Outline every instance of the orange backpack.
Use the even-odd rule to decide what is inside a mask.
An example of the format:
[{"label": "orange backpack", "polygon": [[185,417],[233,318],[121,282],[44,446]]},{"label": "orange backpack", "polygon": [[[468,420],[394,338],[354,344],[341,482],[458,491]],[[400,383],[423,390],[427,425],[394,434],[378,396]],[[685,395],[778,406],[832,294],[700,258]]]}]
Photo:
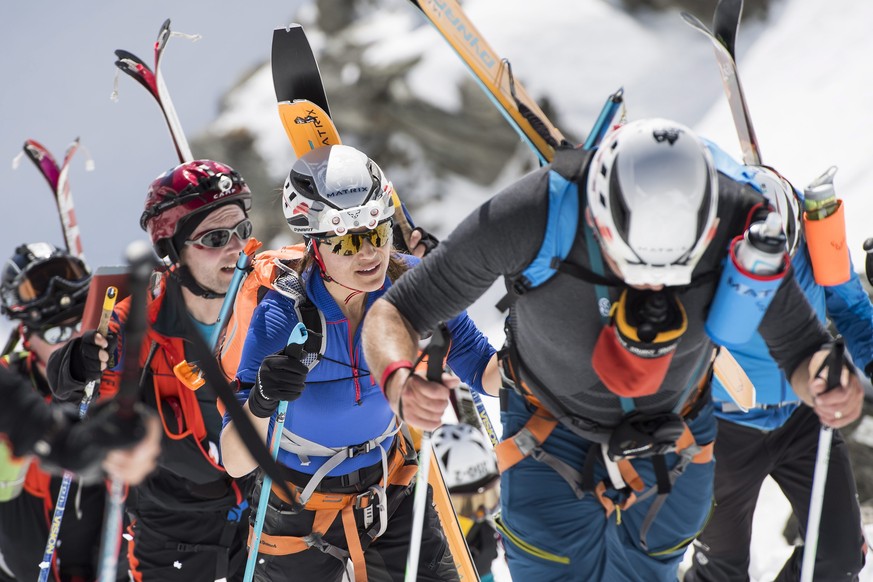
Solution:
[{"label": "orange backpack", "polygon": [[[222,371],[228,380],[233,380],[236,375],[247,333],[254,310],[269,290],[274,289],[274,283],[279,276],[291,269],[305,256],[305,246],[301,244],[260,252],[254,258],[248,273],[240,285],[218,351],[219,363]],[[313,333],[309,337],[321,343],[321,322],[316,310],[310,304],[311,310],[302,305],[296,306],[301,320]],[[307,343],[307,352],[316,353],[321,352],[320,345]],[[311,317],[309,313],[315,313],[316,317]]]}]

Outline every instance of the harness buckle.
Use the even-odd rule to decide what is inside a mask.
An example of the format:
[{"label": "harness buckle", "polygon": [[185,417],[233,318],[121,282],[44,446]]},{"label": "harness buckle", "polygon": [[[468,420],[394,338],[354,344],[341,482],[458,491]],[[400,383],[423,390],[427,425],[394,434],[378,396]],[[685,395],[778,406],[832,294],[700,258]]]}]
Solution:
[{"label": "harness buckle", "polygon": [[521,455],[525,457],[532,453],[540,444],[531,432],[527,427],[524,427],[517,433],[512,438]]},{"label": "harness buckle", "polygon": [[521,296],[525,294],[530,288],[530,284],[527,278],[523,274],[516,279],[512,281],[511,288],[513,292],[516,296]]},{"label": "harness buckle", "polygon": [[347,447],[347,458],[351,459],[361,454],[368,453],[374,449],[372,441],[368,441],[358,445],[354,445]]},{"label": "harness buckle", "polygon": [[358,510],[364,508],[370,507],[375,496],[374,491],[370,489],[362,493],[355,498],[354,505],[354,509]]},{"label": "harness buckle", "polygon": [[323,534],[319,532],[313,532],[310,534],[302,537],[302,539],[309,547],[314,548],[324,553],[329,553],[329,551],[332,546],[323,539]]}]

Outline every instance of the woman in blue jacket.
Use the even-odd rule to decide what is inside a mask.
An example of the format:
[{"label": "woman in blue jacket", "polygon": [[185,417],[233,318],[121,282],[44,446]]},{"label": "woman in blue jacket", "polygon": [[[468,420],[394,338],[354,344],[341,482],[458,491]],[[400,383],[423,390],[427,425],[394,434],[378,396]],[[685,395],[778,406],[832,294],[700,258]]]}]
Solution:
[{"label": "woman in blue jacket", "polygon": [[[412,521],[411,485],[415,472],[415,454],[379,386],[386,380],[372,377],[362,356],[360,327],[367,310],[416,259],[391,252],[392,187],[376,164],[361,152],[346,146],[328,146],[311,151],[296,161],[284,186],[283,207],[290,228],[307,240],[307,254],[296,269],[281,277],[254,312],[239,365],[240,398],[259,432],[269,439],[279,401],[289,402],[278,458],[298,496],[289,500],[274,487],[266,514],[255,580],[340,580],[350,560],[358,581],[375,572],[402,580]],[[464,313],[447,323],[453,339],[447,364],[474,389],[483,392],[483,385],[500,386],[493,348]],[[418,569],[420,580],[458,580],[458,576],[435,513],[429,501]],[[222,438],[222,457],[229,474],[242,477],[257,468],[227,416]],[[299,357],[284,349],[292,330],[312,305],[316,308],[324,338],[307,343]],[[412,407],[404,415],[427,414],[427,400],[409,399]],[[447,396],[441,392],[432,397],[443,404],[432,408],[443,410]]]}]

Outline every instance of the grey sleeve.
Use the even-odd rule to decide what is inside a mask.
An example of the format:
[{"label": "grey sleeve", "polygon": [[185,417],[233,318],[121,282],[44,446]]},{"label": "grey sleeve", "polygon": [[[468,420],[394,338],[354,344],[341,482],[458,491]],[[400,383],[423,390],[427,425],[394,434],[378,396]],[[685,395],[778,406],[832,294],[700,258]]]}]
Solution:
[{"label": "grey sleeve", "polygon": [[384,297],[397,308],[419,333],[430,332],[438,322],[451,319],[477,300],[499,276],[518,274],[534,259],[544,238],[548,211],[548,166],[529,174],[505,189],[471,213],[444,241],[417,266],[402,276],[390,289]]},{"label": "grey sleeve", "polygon": [[759,331],[766,342],[771,355],[789,380],[797,367],[803,360],[817,351],[832,338],[822,325],[793,276],[793,269],[790,269],[769,306],[759,327]]}]

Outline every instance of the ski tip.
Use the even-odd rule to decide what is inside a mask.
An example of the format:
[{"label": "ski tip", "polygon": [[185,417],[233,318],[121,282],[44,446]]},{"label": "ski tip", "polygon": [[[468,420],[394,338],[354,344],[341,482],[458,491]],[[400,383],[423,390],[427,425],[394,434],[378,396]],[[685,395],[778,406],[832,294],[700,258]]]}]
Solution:
[{"label": "ski tip", "polygon": [[281,32],[289,33],[293,29],[297,29],[297,28],[301,29],[303,28],[301,24],[294,22],[292,22],[286,25],[279,26],[274,29],[274,34]]},{"label": "ski tip", "polygon": [[705,34],[712,36],[713,34],[711,30],[697,17],[687,12],[684,11],[680,12],[680,16],[688,25],[697,30]]}]

